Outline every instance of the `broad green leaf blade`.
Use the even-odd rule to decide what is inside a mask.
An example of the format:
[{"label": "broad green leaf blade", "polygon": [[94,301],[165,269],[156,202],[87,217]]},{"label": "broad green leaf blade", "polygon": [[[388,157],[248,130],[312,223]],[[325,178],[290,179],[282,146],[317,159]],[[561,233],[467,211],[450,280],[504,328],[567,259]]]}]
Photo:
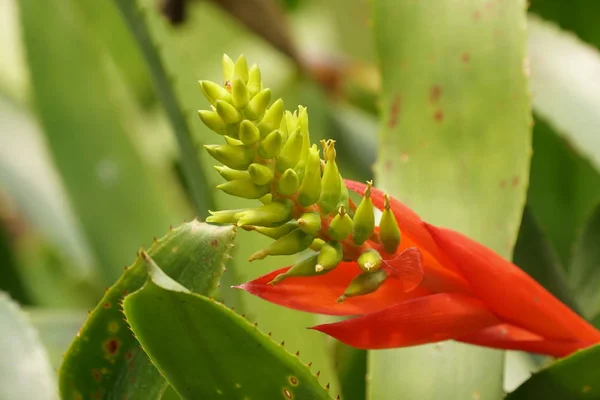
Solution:
[{"label": "broad green leaf blade", "polygon": [[[94,398],[96,395],[102,398],[151,400],[160,398],[167,385],[164,379],[139,348],[139,344],[130,332],[122,314],[120,304],[126,295],[142,287],[147,278],[145,263],[138,255],[133,265],[127,268],[118,282],[106,292],[104,297],[90,315],[86,323],[77,335],[68,352],[60,371],[60,389],[63,400]],[[235,235],[234,227],[218,227],[193,221],[172,230],[154,243],[147,253],[157,261],[168,275],[193,291],[209,295],[214,291],[224,268],[224,263],[229,257]]]},{"label": "broad green leaf blade", "polygon": [[51,368],[48,358],[35,330],[24,314],[14,302],[4,293],[0,291],[0,325],[2,333],[0,335],[0,378],[0,399],[13,400],[51,400],[58,399],[58,393],[56,385],[55,375]]},{"label": "broad green leaf blade", "polygon": [[585,317],[591,320],[600,314],[600,215],[600,206],[596,206],[576,244],[576,245],[569,273],[569,281],[577,300],[578,304],[581,308]]},{"label": "broad green leaf blade", "polygon": [[[159,268],[149,265],[150,279],[143,288],[125,298],[123,306],[127,320],[143,348],[172,386],[185,399],[330,399],[329,395],[307,367],[251,324],[225,306],[206,297],[191,293],[164,274]],[[164,340],[172,337],[176,340]]]},{"label": "broad green leaf blade", "polygon": [[556,400],[563,400],[596,399],[600,398],[600,367],[600,346],[596,345],[587,349],[579,351],[568,357],[560,360],[548,367],[535,374],[521,386],[507,396],[506,400],[526,400],[533,399]]},{"label": "broad green leaf blade", "polygon": [[73,206],[102,269],[104,285],[112,284],[121,274],[122,266],[127,263],[131,249],[137,248],[148,236],[165,229],[172,220],[163,192],[159,192],[158,184],[146,169],[127,135],[124,118],[117,106],[118,102],[112,91],[116,83],[108,78],[105,61],[97,43],[78,14],[73,0],[58,0],[50,3],[33,0],[19,1],[22,32],[31,79],[33,100],[51,152]]},{"label": "broad green leaf blade", "polygon": [[[455,229],[489,246],[509,259],[516,238],[526,193],[531,147],[531,110],[525,73],[526,7],[523,0],[493,3],[482,0],[422,2],[377,0],[374,9],[374,27],[382,74],[382,116],[379,158],[376,167],[376,184],[407,204],[429,222]],[[396,399],[399,393],[405,393],[407,398],[431,399],[500,398],[502,393],[503,352],[452,343],[443,343],[424,347],[371,353],[369,359],[369,399]]]},{"label": "broad green leaf blade", "polygon": [[534,107],[537,113],[541,116],[578,151],[587,158],[600,170],[600,136],[597,128],[600,124],[600,115],[597,111],[600,106],[600,54],[597,49],[580,41],[571,33],[562,31],[554,25],[532,16],[528,21],[528,54],[531,70],[531,88]]},{"label": "broad green leaf blade", "polygon": [[341,388],[341,397],[345,400],[366,400],[367,372],[367,351],[353,348],[336,340],[333,344],[333,354],[334,364],[338,376],[339,384]]}]

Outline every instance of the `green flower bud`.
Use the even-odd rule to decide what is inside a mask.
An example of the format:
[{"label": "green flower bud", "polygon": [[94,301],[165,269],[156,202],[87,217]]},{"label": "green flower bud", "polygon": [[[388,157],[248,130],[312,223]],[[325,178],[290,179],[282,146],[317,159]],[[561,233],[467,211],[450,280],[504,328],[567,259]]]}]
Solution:
[{"label": "green flower bud", "polygon": [[321,195],[319,201],[319,207],[323,213],[328,214],[337,208],[340,202],[343,183],[335,160],[336,156],[335,145],[335,141],[331,140],[325,141],[321,141],[323,146],[326,163],[321,183]]},{"label": "green flower bud", "polygon": [[384,269],[373,272],[367,272],[357,275],[351,282],[342,296],[337,299],[338,304],[342,302],[347,298],[371,293],[375,291],[384,283],[388,276]]},{"label": "green flower bud", "polygon": [[230,124],[234,124],[241,121],[242,115],[234,106],[227,102],[221,100],[217,100],[215,105],[216,111],[225,123]]},{"label": "green flower bud", "polygon": [[248,145],[252,145],[260,139],[260,133],[257,127],[251,121],[247,120],[243,120],[240,124],[239,133],[239,137],[242,143]]},{"label": "green flower bud", "polygon": [[304,257],[293,265],[293,266],[284,273],[278,275],[268,284],[275,284],[280,282],[287,278],[291,277],[304,276],[316,276],[324,274],[330,271],[328,270],[323,270],[319,272],[315,272],[315,266],[317,262],[318,255],[310,251],[310,254]]},{"label": "green flower bud", "polygon": [[271,243],[267,248],[258,251],[249,257],[248,261],[252,261],[262,259],[270,255],[290,255],[298,253],[308,248],[314,239],[314,236],[307,234],[299,229],[297,229]]},{"label": "green flower bud", "polygon": [[387,192],[384,196],[385,203],[379,226],[379,237],[380,241],[383,245],[386,252],[391,254],[395,253],[400,244],[401,238],[401,232],[395,217],[390,208],[390,201]]},{"label": "green flower bud", "polygon": [[298,228],[298,224],[296,220],[292,220],[280,226],[276,227],[251,226],[244,226],[243,229],[255,231],[270,238],[274,239],[278,239],[284,236],[294,230]]},{"label": "green flower bud", "polygon": [[278,226],[290,220],[293,203],[287,200],[285,201],[274,201],[256,208],[243,210],[234,216],[238,219],[237,226],[252,225],[257,225],[267,227],[271,227]]},{"label": "green flower bud", "polygon": [[227,125],[215,111],[199,110],[198,114],[203,123],[210,129],[218,134],[223,135],[227,135]]},{"label": "green flower bud", "polygon": [[369,181],[365,190],[361,201],[355,212],[354,217],[353,240],[355,244],[362,245],[373,234],[375,226],[374,212],[374,208],[371,197],[371,193],[372,181]]},{"label": "green flower bud", "polygon": [[274,177],[274,173],[272,169],[268,166],[257,163],[253,163],[248,167],[248,172],[253,182],[258,185],[265,185],[272,181]]},{"label": "green flower bud", "polygon": [[215,168],[220,175],[227,181],[238,180],[250,180],[250,174],[246,171],[235,170],[225,166],[215,166]]},{"label": "green flower bud", "polygon": [[314,204],[319,200],[321,193],[321,162],[318,149],[316,145],[313,145],[309,152],[306,163],[303,179],[299,190],[298,203],[304,207],[308,207]]},{"label": "green flower bud", "polygon": [[209,102],[214,106],[216,106],[216,102],[219,100],[227,102],[232,102],[231,94],[227,90],[221,86],[215,83],[210,81],[205,80],[203,81],[199,81],[200,86],[203,93]]},{"label": "green flower bud", "polygon": [[264,137],[273,131],[279,128],[284,112],[284,104],[282,99],[278,99],[268,108],[263,117],[261,121],[257,125],[261,133],[261,137]]},{"label": "green flower bud", "polygon": [[290,168],[286,170],[278,179],[278,191],[281,195],[286,196],[291,196],[297,192],[300,184],[299,181],[298,176],[294,170]]},{"label": "green flower bud", "polygon": [[252,162],[254,158],[254,150],[245,146],[232,146],[227,144],[225,145],[205,145],[204,147],[213,158],[225,165],[233,169],[242,170],[246,170]]},{"label": "green flower bud", "polygon": [[343,250],[341,244],[337,242],[329,242],[322,246],[319,253],[317,266],[316,264],[315,269],[316,272],[320,272],[324,270],[330,270],[334,268],[342,261],[343,257]]},{"label": "green flower bud", "polygon": [[310,246],[310,249],[317,252],[321,250],[326,243],[325,241],[319,238],[316,238]]},{"label": "green flower bud", "polygon": [[259,199],[259,201],[263,204],[268,204],[272,202],[272,195],[273,194],[269,193]]},{"label": "green flower bud", "polygon": [[261,118],[267,109],[268,106],[271,99],[271,92],[269,88],[262,90],[252,97],[247,106],[245,110],[245,116],[251,120],[257,120]]},{"label": "green flower bud", "polygon": [[380,268],[382,264],[382,260],[381,255],[377,251],[373,249],[369,249],[363,253],[358,257],[357,262],[360,268],[365,272],[372,272],[376,271]]},{"label": "green flower bud", "polygon": [[270,159],[275,157],[280,151],[283,144],[283,138],[282,134],[279,130],[275,130],[266,136],[261,142],[258,148],[258,152],[259,156],[265,159]]},{"label": "green flower bud", "polygon": [[234,81],[235,79],[236,78],[241,78],[244,84],[248,82],[249,76],[247,61],[244,55],[240,55],[236,61],[235,63],[234,70]]},{"label": "green flower bud", "polygon": [[222,190],[226,193],[235,196],[248,199],[257,199],[263,196],[269,192],[271,188],[267,185],[261,186],[255,184],[250,180],[235,180],[223,183],[217,186],[217,188]]},{"label": "green flower bud", "polygon": [[231,58],[226,54],[223,54],[222,60],[223,82],[229,82],[233,81],[235,64]]},{"label": "green flower bud", "polygon": [[213,223],[220,223],[229,224],[236,223],[237,219],[235,215],[242,212],[247,209],[233,209],[235,210],[211,211],[208,212],[212,215],[206,218],[206,222]]},{"label": "green flower bud", "polygon": [[228,145],[241,147],[245,144],[241,141],[230,136],[226,135],[224,137],[225,141]]},{"label": "green flower bud", "polygon": [[309,233],[313,235],[317,235],[317,232],[321,230],[321,216],[317,213],[313,212],[303,213],[297,221],[297,222],[300,229],[307,233]]},{"label": "green flower bud", "polygon": [[302,142],[303,138],[300,129],[295,129],[291,134],[283,146],[281,151],[277,158],[276,163],[277,169],[282,172],[289,168],[294,168],[297,164],[300,158],[302,146]]},{"label": "green flower bud", "polygon": [[293,113],[289,111],[285,111],[285,117],[282,121],[282,123],[284,123],[286,127],[286,132],[289,134],[295,131],[297,127],[298,120],[296,111]]},{"label": "green flower bud", "polygon": [[309,130],[307,108],[299,105],[298,110],[298,125],[301,129],[303,141],[301,154],[300,159],[302,161],[306,160],[308,156],[309,150],[311,146]]},{"label": "green flower bud", "polygon": [[259,68],[255,63],[249,70],[248,90],[251,97],[255,95],[262,90],[262,84],[261,73]]},{"label": "green flower bud", "polygon": [[238,110],[244,109],[248,105],[249,101],[249,93],[246,85],[240,77],[236,77],[233,82],[232,91],[232,96],[233,104]]},{"label": "green flower bud", "polygon": [[340,241],[345,239],[352,233],[353,223],[352,219],[346,212],[345,208],[342,205],[339,209],[338,213],[332,220],[329,226],[328,233],[332,239]]}]

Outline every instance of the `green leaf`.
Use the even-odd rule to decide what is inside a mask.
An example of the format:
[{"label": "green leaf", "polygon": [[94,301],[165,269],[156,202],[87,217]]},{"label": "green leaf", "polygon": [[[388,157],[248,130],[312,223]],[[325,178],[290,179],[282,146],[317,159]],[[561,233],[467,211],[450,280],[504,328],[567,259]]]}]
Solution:
[{"label": "green leaf", "polygon": [[[130,332],[121,312],[120,303],[127,294],[139,289],[148,278],[144,261],[138,256],[133,265],[127,268],[118,282],[105,293],[104,297],[90,315],[87,321],[70,347],[60,371],[60,389],[64,400],[99,397],[103,398],[152,399],[159,399],[168,384],[139,348],[139,344]],[[213,292],[223,271],[223,263],[229,256],[235,234],[233,227],[217,227],[193,221],[172,230],[162,238],[156,241],[148,252],[164,269],[165,273],[194,291],[208,295]]]},{"label": "green leaf", "polygon": [[[185,399],[330,399],[329,395],[305,365],[243,318],[221,304],[209,298],[192,293],[168,277],[156,265],[148,264],[150,279],[142,289],[126,297],[123,306],[127,319],[144,350],[177,392]],[[177,338],[171,341],[164,338]]]},{"label": "green leaf", "polygon": [[52,370],[44,349],[38,338],[37,333],[18,306],[4,293],[0,291],[0,327],[2,327],[2,334],[0,334],[0,373],[0,399],[21,400],[51,400],[58,399],[55,376]]},{"label": "green leaf", "polygon": [[368,352],[364,350],[353,348],[338,341],[333,342],[333,356],[335,368],[338,376],[339,384],[341,388],[341,397],[345,400],[366,400],[367,356]]},{"label": "green leaf", "polygon": [[[423,2],[380,0],[374,6],[375,35],[382,73],[382,118],[379,157],[376,167],[376,184],[412,208],[429,222],[455,229],[490,247],[505,257],[510,258],[516,238],[525,199],[531,149],[531,112],[526,78],[523,68],[525,62],[526,20],[524,1],[512,1],[499,4],[482,0]],[[452,343],[443,343],[429,346],[369,353],[369,395],[371,399],[393,399],[401,392],[407,398],[430,399],[500,398],[502,393],[503,352]]]},{"label": "green leaf", "polygon": [[600,313],[600,245],[600,204],[594,210],[576,244],[571,266],[569,270],[569,281],[576,297],[578,303],[583,311],[584,316],[590,320],[596,318]]},{"label": "green leaf", "polygon": [[577,352],[566,358],[560,360],[548,367],[535,374],[523,384],[507,396],[506,400],[523,400],[530,399],[563,400],[596,399],[600,398],[600,387],[598,383],[600,379],[600,370],[598,366],[600,362],[600,344]]},{"label": "green leaf", "polygon": [[171,217],[164,193],[159,192],[158,184],[145,167],[127,135],[124,120],[113,92],[115,82],[108,78],[106,64],[97,42],[80,19],[72,0],[58,0],[51,3],[26,0],[18,2],[24,43],[31,77],[33,101],[46,136],[48,145],[77,215],[102,269],[104,285],[113,283],[120,275],[122,267],[127,261],[127,254],[147,237],[169,225]]}]

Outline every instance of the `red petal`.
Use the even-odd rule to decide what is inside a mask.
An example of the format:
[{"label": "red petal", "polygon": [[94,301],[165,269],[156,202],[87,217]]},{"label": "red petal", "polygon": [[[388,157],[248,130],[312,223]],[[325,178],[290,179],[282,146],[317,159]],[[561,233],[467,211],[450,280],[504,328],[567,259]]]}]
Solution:
[{"label": "red petal", "polygon": [[476,332],[499,323],[498,319],[477,299],[459,294],[441,293],[405,301],[382,311],[332,324],[320,325],[310,329],[316,329],[352,346],[367,349],[376,349],[404,347],[452,339]]},{"label": "red petal", "polygon": [[410,247],[401,252],[396,258],[389,260],[384,260],[383,262],[387,267],[390,277],[401,280],[403,293],[407,293],[413,290],[422,282],[424,275],[421,253],[416,247]]},{"label": "red petal", "polygon": [[495,313],[510,323],[542,336],[547,339],[590,342],[600,342],[600,332],[590,325],[553,296],[523,271],[488,248],[455,231],[426,224],[442,250],[454,260],[462,276],[470,283],[474,293]]},{"label": "red petal", "polygon": [[353,278],[362,271],[355,262],[342,262],[332,271],[324,275],[309,277],[291,277],[274,285],[267,284],[276,276],[286,271],[289,267],[277,270],[239,286],[250,293],[276,304],[290,308],[308,312],[332,315],[356,315],[369,313],[381,310],[408,299],[429,294],[427,290],[418,288],[408,293],[404,293],[402,280],[389,279],[376,291],[367,295],[349,298],[340,304],[335,301],[341,296]]},{"label": "red petal", "polygon": [[555,357],[563,357],[575,351],[586,347],[592,345],[579,342],[567,341],[547,340],[540,336],[525,330],[509,324],[501,324],[487,328],[481,331],[458,338],[455,340],[471,344],[502,349],[516,350],[549,355]]}]

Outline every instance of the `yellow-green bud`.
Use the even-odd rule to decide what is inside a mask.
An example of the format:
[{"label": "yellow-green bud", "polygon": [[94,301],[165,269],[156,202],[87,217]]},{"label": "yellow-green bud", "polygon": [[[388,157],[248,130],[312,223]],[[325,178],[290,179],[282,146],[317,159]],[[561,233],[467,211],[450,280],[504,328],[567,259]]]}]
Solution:
[{"label": "yellow-green bud", "polygon": [[297,164],[300,158],[302,146],[302,134],[300,129],[295,129],[288,138],[283,146],[281,151],[276,160],[276,165],[278,170],[282,172],[289,168],[294,168]]},{"label": "yellow-green bud", "polygon": [[341,303],[347,298],[371,293],[375,291],[384,283],[388,276],[384,269],[373,272],[358,274],[351,282],[345,291],[343,295],[338,298],[337,302]]},{"label": "yellow-green bud", "polygon": [[298,106],[298,125],[301,129],[303,140],[302,149],[301,153],[300,160],[303,161],[307,159],[309,150],[311,146],[309,130],[307,108],[302,106]]},{"label": "yellow-green bud", "polygon": [[248,90],[251,97],[257,94],[262,88],[262,84],[261,73],[259,68],[255,63],[249,70]]},{"label": "yellow-green bud", "polygon": [[275,130],[266,136],[261,142],[258,148],[258,153],[262,158],[266,159],[270,159],[276,157],[279,153],[283,144],[283,138],[282,134],[279,130]]},{"label": "yellow-green bud", "polygon": [[334,268],[342,261],[343,257],[343,250],[341,244],[337,242],[329,242],[322,246],[319,253],[317,266],[316,264],[315,269],[316,272],[320,272],[323,270],[329,270]]},{"label": "yellow-green bud", "polygon": [[250,180],[235,180],[223,183],[217,186],[217,188],[222,190],[226,193],[235,196],[248,199],[257,199],[263,196],[269,192],[271,188],[267,185],[261,186],[255,184]]},{"label": "yellow-green bud", "polygon": [[338,213],[332,220],[329,226],[328,233],[332,239],[340,241],[345,239],[352,233],[353,223],[352,219],[346,212],[345,208],[342,205],[339,209]]},{"label": "yellow-green bud", "polygon": [[246,170],[253,160],[255,153],[253,149],[245,146],[233,146],[226,144],[224,145],[205,145],[204,147],[211,156],[223,164],[233,169],[242,170]]},{"label": "yellow-green bud", "polygon": [[240,124],[239,133],[239,137],[242,142],[247,145],[252,145],[260,139],[260,133],[258,129],[255,124],[248,120],[243,120]]},{"label": "yellow-green bud", "polygon": [[278,275],[268,284],[275,284],[280,282],[287,278],[291,277],[304,276],[315,276],[324,274],[330,271],[328,270],[323,270],[320,272],[315,272],[315,266],[317,262],[318,255],[310,251],[310,254],[306,256],[297,262],[289,269],[284,273]]},{"label": "yellow-green bud", "polygon": [[233,81],[235,64],[231,58],[226,54],[223,54],[222,60],[223,82],[229,82]]},{"label": "yellow-green bud", "polygon": [[390,208],[390,201],[387,192],[384,196],[385,203],[379,226],[379,238],[386,252],[391,254],[395,253],[399,246],[401,241],[401,232],[395,217]]},{"label": "yellow-green bud", "polygon": [[256,225],[268,227],[278,226],[290,220],[293,203],[287,200],[285,201],[274,201],[256,208],[242,210],[242,211],[235,215],[238,226],[251,225]]},{"label": "yellow-green bud", "polygon": [[278,99],[268,108],[263,117],[261,121],[257,125],[261,133],[261,137],[264,137],[273,131],[279,128],[284,112],[284,104],[282,99]]},{"label": "yellow-green bud", "polygon": [[250,180],[250,174],[246,171],[237,170],[224,166],[215,166],[215,168],[218,172],[224,179],[228,181],[237,180]]},{"label": "yellow-green bud", "polygon": [[309,233],[313,235],[317,235],[321,228],[321,216],[317,213],[313,212],[303,213],[297,221],[297,222],[300,229],[307,233]]},{"label": "yellow-green bud", "polygon": [[203,123],[210,129],[218,134],[223,135],[227,135],[227,125],[215,111],[203,110],[199,110],[198,114]]},{"label": "yellow-green bud", "polygon": [[227,90],[221,86],[211,81],[203,80],[205,81],[199,81],[200,86],[203,93],[209,102],[214,106],[216,106],[216,102],[219,100],[227,102],[232,102],[231,94]]},{"label": "yellow-green bud", "polygon": [[249,93],[246,85],[240,77],[236,77],[233,82],[232,91],[232,95],[233,105],[238,109],[244,109],[248,105],[249,101]]},{"label": "yellow-green bud", "polygon": [[278,191],[281,195],[286,196],[291,196],[296,193],[300,185],[297,173],[293,169],[289,168],[289,169],[285,170],[283,174],[279,177],[278,182]]},{"label": "yellow-green bud", "polygon": [[273,194],[269,193],[259,199],[259,201],[263,204],[268,204],[272,202],[272,195]]},{"label": "yellow-green bud", "polygon": [[248,82],[249,76],[247,61],[244,55],[240,55],[236,61],[235,63],[234,70],[234,81],[237,77],[241,78],[244,84]]},{"label": "yellow-green bud", "polygon": [[316,238],[310,246],[310,249],[317,252],[321,250],[322,248],[326,243],[325,241],[319,238]]},{"label": "yellow-green bud", "polygon": [[235,215],[242,212],[247,209],[235,209],[233,210],[213,211],[209,211],[210,216],[206,218],[206,222],[213,223],[224,223],[229,224],[236,223],[237,219]]},{"label": "yellow-green bud", "polygon": [[290,134],[296,130],[298,121],[297,114],[296,112],[293,113],[289,111],[286,111],[284,121],[283,119],[282,124],[285,124],[287,133]]},{"label": "yellow-green bud", "polygon": [[324,156],[326,160],[326,163],[321,183],[321,195],[319,201],[319,207],[323,213],[328,214],[338,207],[342,193],[342,189],[343,183],[335,160],[336,156],[335,145],[335,140],[324,141],[323,139],[322,143],[324,150]]},{"label": "yellow-green bud", "polygon": [[379,269],[382,264],[382,260],[381,255],[377,251],[373,249],[369,249],[363,253],[358,257],[357,262],[360,268],[365,272],[373,272]]},{"label": "yellow-green bud", "polygon": [[361,201],[355,212],[354,217],[353,240],[355,244],[362,245],[366,240],[370,238],[374,231],[375,225],[374,212],[374,208],[371,197],[371,193],[372,181],[369,181],[365,190]]},{"label": "yellow-green bud", "polygon": [[269,88],[262,90],[252,97],[247,106],[245,112],[246,117],[252,120],[257,120],[261,118],[267,109],[268,106],[271,99],[271,92]]},{"label": "yellow-green bud", "polygon": [[249,261],[252,261],[262,259],[270,255],[290,255],[298,253],[308,248],[314,239],[314,236],[307,234],[299,229],[296,229],[272,243],[266,248],[258,251],[249,257]]},{"label": "yellow-green bud", "polygon": [[241,121],[242,115],[234,106],[227,102],[221,100],[217,100],[215,105],[216,111],[225,123],[230,124],[234,124]]},{"label": "yellow-green bud", "polygon": [[276,227],[250,226],[243,226],[244,229],[249,230],[255,231],[270,238],[274,239],[278,239],[289,233],[293,230],[298,228],[298,224],[296,220],[292,220],[280,226]]},{"label": "yellow-green bud", "polygon": [[224,136],[225,141],[228,145],[235,146],[244,146],[244,144],[242,141],[227,135]]},{"label": "yellow-green bud", "polygon": [[257,163],[253,163],[248,167],[248,172],[253,182],[258,185],[265,185],[272,181],[274,177],[274,173],[272,169],[268,166]]},{"label": "yellow-green bud", "polygon": [[321,161],[319,155],[319,151],[316,145],[313,145],[309,152],[306,163],[303,179],[299,190],[298,203],[304,207],[308,207],[318,202],[321,194]]}]

